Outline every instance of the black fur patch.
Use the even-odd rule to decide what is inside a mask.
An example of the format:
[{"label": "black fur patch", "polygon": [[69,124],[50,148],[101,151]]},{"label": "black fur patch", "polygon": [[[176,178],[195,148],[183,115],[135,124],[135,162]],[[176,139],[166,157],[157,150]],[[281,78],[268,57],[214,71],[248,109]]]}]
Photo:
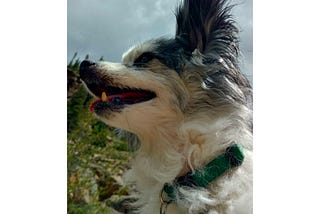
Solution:
[{"label": "black fur patch", "polygon": [[154,58],[155,58],[154,54],[150,52],[146,52],[142,54],[134,61],[134,66],[141,67],[145,66],[146,64]]},{"label": "black fur patch", "polygon": [[165,65],[170,68],[173,69],[179,73],[181,72],[186,60],[190,59],[191,54],[188,54],[185,50],[185,44],[181,41],[177,39],[161,39],[157,41],[157,47],[154,52],[158,60]]},{"label": "black fur patch", "polygon": [[188,45],[187,51],[191,52],[195,49],[198,49],[202,54],[207,55],[208,59],[213,52],[220,55],[220,57],[228,57],[232,56],[233,61],[237,57],[239,52],[238,42],[239,44],[238,35],[238,30],[230,14],[231,6],[226,6],[226,0],[185,0],[176,10],[177,27],[176,28],[176,37],[185,40]]},{"label": "black fur patch", "polygon": [[151,42],[156,44],[155,49],[151,52],[145,52],[143,53],[135,60],[133,65],[137,67],[147,67],[149,62],[153,59],[158,59],[161,63],[165,65],[169,68],[174,70],[178,73],[180,74],[184,65],[186,61],[190,59],[191,55],[191,53],[186,52],[185,49],[187,45],[182,42],[185,42],[179,39],[175,39],[159,38],[161,39],[154,40]]}]

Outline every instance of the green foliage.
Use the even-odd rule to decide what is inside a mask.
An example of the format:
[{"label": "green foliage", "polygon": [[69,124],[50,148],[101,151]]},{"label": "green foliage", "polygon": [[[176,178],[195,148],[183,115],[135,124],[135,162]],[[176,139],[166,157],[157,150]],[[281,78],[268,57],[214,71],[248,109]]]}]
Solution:
[{"label": "green foliage", "polygon": [[73,57],[72,59],[67,66],[67,68],[75,70],[78,70],[79,68],[79,66],[81,62],[78,57],[76,60],[77,54],[77,52],[76,52]]},{"label": "green foliage", "polygon": [[68,214],[99,214],[103,213],[107,214],[111,214],[111,208],[106,206],[105,204],[97,203],[85,204],[87,203],[83,203],[81,204],[68,204]]},{"label": "green foliage", "polygon": [[[121,178],[124,171],[128,168],[127,164],[132,156],[128,151],[127,143],[117,137],[114,133],[112,129],[103,123],[97,120],[89,110],[89,105],[92,99],[85,90],[83,86],[79,85],[77,89],[68,100],[67,105],[67,109],[68,127],[67,132],[68,182],[68,214],[110,213],[114,202],[114,198],[120,199],[128,194],[128,187],[122,185]],[[80,59],[75,59],[77,55],[76,53],[68,65],[68,69],[73,69],[77,75],[80,62]]]}]

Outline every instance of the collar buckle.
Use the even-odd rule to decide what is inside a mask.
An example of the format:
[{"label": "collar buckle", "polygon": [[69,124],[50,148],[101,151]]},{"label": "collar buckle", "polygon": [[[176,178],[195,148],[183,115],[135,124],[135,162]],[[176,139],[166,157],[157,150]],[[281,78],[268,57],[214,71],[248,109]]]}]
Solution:
[{"label": "collar buckle", "polygon": [[168,194],[165,190],[166,186],[167,188],[168,186],[169,185],[165,184],[160,193],[160,214],[165,214],[167,209],[167,207],[172,201],[173,203],[173,200]]}]

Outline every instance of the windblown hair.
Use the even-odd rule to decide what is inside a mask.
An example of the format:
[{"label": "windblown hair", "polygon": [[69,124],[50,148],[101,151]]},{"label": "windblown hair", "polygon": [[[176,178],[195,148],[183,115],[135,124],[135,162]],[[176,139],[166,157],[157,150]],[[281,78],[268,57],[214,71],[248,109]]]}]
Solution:
[{"label": "windblown hair", "polygon": [[[208,66],[212,65],[212,69],[207,72],[205,82],[208,87],[217,90],[222,90],[223,94],[229,96],[238,102],[246,103],[247,98],[251,96],[250,85],[248,81],[241,73],[238,65],[239,47],[238,29],[234,20],[233,20],[230,12],[233,6],[226,5],[227,0],[200,0],[201,4],[196,0],[186,0],[177,8],[176,15],[177,20],[176,35],[176,40],[180,41],[185,44],[184,48],[187,53],[190,53],[195,50],[199,51],[202,59],[199,66]],[[245,97],[241,97],[231,89],[225,81],[229,81],[239,86],[243,91]],[[219,66],[218,70],[213,67],[215,65]]]}]

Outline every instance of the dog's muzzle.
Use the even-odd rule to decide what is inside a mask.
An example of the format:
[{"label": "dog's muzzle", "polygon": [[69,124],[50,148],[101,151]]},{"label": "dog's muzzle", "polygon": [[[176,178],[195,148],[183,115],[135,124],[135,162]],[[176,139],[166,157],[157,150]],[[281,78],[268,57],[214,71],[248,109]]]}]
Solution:
[{"label": "dog's muzzle", "polygon": [[92,71],[96,66],[97,64],[94,62],[89,60],[86,60],[82,61],[79,68],[80,74],[80,78],[85,81],[87,81],[91,79],[92,79],[92,75],[93,75]]},{"label": "dog's muzzle", "polygon": [[108,75],[108,71],[105,69],[103,76],[101,73],[101,66],[97,63],[89,60],[85,60],[81,62],[79,70],[80,70],[80,78],[84,83],[87,87],[87,89],[95,95],[97,99],[90,105],[90,110],[95,112],[96,114],[100,114],[106,111],[118,111],[130,105],[136,104],[148,101],[156,97],[156,94],[151,91],[138,88],[140,87],[132,88],[127,86],[114,83],[112,75]]}]

